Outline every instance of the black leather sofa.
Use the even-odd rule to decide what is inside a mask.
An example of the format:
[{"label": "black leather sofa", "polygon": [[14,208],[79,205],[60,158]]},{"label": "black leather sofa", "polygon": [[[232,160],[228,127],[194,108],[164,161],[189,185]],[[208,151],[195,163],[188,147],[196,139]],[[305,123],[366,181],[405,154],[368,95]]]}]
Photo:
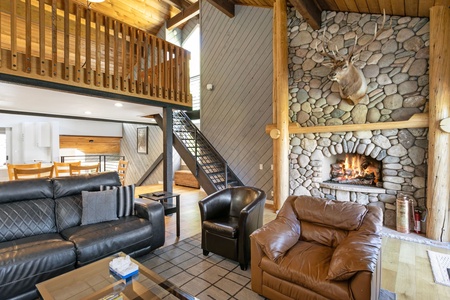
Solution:
[{"label": "black leather sofa", "polygon": [[135,204],[135,215],[120,218],[116,220],[81,226],[82,206],[81,191],[98,191],[101,185],[120,186],[120,181],[117,172],[46,179],[35,179],[0,182],[0,299],[36,299],[38,295],[35,284],[118,252],[122,251],[134,257],[146,254],[164,244],[165,240],[164,209],[159,202],[143,203],[136,199]]}]

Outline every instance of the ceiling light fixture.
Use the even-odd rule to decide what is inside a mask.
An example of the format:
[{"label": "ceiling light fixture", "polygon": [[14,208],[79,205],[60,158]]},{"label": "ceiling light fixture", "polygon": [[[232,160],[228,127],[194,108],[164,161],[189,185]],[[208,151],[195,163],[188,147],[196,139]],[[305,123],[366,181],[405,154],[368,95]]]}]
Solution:
[{"label": "ceiling light fixture", "polygon": [[115,103],[114,105],[117,107],[123,107],[123,104],[121,103]]},{"label": "ceiling light fixture", "polygon": [[85,111],[85,114],[88,115],[92,114],[91,111]]},{"label": "ceiling light fixture", "polygon": [[94,3],[100,3],[106,1],[104,0],[87,0],[87,8],[89,9],[91,4]]}]

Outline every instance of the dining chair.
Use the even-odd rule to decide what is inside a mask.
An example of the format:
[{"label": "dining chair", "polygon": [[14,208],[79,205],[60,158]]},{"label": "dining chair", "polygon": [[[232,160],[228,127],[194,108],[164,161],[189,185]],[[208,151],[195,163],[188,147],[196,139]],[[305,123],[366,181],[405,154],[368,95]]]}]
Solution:
[{"label": "dining chair", "polygon": [[78,175],[92,173],[97,173],[99,169],[99,163],[98,163],[94,165],[78,165],[80,166],[74,165],[69,165],[70,175]]},{"label": "dining chair", "polygon": [[118,172],[119,176],[122,186],[124,186],[125,182],[126,172],[129,162],[121,159],[118,164]]},{"label": "dining chair", "polygon": [[42,163],[40,162],[36,163],[30,164],[7,164],[8,174],[9,180],[15,180],[14,169],[28,169],[41,168]]},{"label": "dining chair", "polygon": [[53,174],[54,165],[49,167],[38,168],[28,169],[20,169],[14,168],[14,176],[16,180],[20,179],[37,178],[51,178]]},{"label": "dining chair", "polygon": [[64,176],[69,176],[70,174],[70,165],[79,166],[81,165],[81,161],[76,161],[78,162],[67,162],[69,163],[61,162],[54,162],[54,172],[55,177]]}]

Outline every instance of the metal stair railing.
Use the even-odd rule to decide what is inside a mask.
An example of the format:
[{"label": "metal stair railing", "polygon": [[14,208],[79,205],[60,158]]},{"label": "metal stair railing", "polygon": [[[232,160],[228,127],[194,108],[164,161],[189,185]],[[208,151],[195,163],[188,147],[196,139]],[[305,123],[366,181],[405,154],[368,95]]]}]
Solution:
[{"label": "metal stair railing", "polygon": [[218,152],[190,119],[183,111],[174,111],[173,133],[178,138],[195,161],[195,176],[198,177],[200,169],[204,172],[214,186],[216,190],[219,190],[228,187],[229,184],[235,186],[242,186],[243,184],[231,169],[226,161]]}]

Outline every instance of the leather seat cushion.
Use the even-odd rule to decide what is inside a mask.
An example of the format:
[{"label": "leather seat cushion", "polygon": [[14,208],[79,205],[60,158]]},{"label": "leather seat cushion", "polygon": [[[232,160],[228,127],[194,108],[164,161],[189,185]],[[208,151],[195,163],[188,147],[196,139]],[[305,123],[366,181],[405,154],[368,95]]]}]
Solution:
[{"label": "leather seat cushion", "polygon": [[78,260],[76,266],[81,266],[102,258],[109,256],[120,251],[127,253],[131,253],[139,249],[151,246],[153,231],[153,226],[148,220],[134,216],[128,216],[115,221],[104,222],[100,223],[74,227],[63,230],[60,234],[67,240],[72,241],[75,245]]},{"label": "leather seat cushion", "polygon": [[315,243],[300,241],[289,250],[281,260],[276,263],[265,256],[262,260],[260,266],[262,270],[276,277],[299,285],[315,292],[329,299],[351,299],[347,281],[330,281],[326,280],[330,263],[335,248],[332,248]]},{"label": "leather seat cushion", "polygon": [[76,259],[74,246],[72,242],[66,241],[58,234],[44,234],[6,242],[0,243],[0,295],[9,298],[34,290],[35,284],[64,273],[75,268]]},{"label": "leather seat cushion", "polygon": [[214,233],[214,234],[223,236],[229,238],[237,238],[238,234],[239,218],[230,216],[228,217],[219,218],[211,220],[207,220],[203,222],[203,229],[210,232]]}]

